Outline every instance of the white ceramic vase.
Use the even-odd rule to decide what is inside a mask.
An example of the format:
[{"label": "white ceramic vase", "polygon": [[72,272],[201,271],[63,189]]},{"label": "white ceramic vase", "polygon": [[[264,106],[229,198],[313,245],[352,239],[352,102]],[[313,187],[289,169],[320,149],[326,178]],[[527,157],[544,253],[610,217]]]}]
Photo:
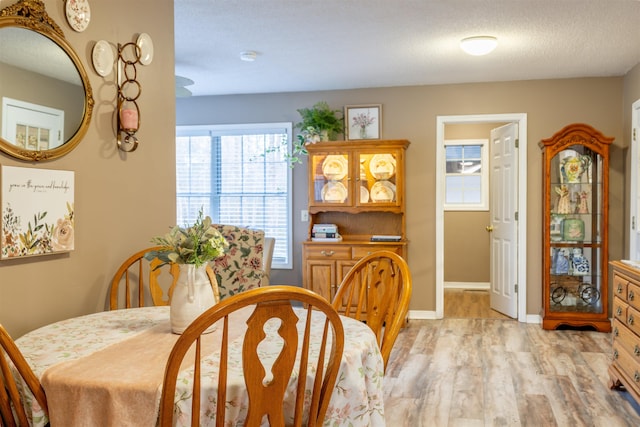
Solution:
[{"label": "white ceramic vase", "polygon": [[[171,298],[170,309],[170,319],[172,332],[181,335],[184,331],[198,316],[211,307],[215,305],[215,300],[212,287],[206,272],[206,266],[202,266],[197,268],[192,264],[180,264],[180,274]],[[212,332],[215,328],[211,327],[205,332]]]}]

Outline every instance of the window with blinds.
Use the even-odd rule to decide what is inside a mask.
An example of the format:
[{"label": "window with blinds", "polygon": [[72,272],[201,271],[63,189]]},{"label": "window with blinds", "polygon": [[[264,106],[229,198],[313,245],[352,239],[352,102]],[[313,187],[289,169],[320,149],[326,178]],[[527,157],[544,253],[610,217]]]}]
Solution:
[{"label": "window with blinds", "polygon": [[488,210],[488,181],[487,154],[488,140],[454,140],[445,142],[446,169],[445,180],[445,210]]},{"label": "window with blinds", "polygon": [[266,236],[275,238],[275,244],[272,268],[292,268],[291,219],[291,170],[285,156],[285,150],[290,150],[292,128],[291,123],[273,123],[275,124],[184,126],[177,127],[176,150],[177,212],[177,224],[189,224],[194,222],[200,209],[217,223],[230,224],[264,230]]}]

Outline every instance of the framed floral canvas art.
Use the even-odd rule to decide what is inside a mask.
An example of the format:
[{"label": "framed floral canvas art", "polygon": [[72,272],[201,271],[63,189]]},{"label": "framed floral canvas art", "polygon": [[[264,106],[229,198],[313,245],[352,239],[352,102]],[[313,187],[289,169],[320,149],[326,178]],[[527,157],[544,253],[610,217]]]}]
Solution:
[{"label": "framed floral canvas art", "polygon": [[382,108],[381,104],[375,104],[373,105],[349,105],[345,106],[345,135],[347,140],[367,140],[380,139],[381,135],[381,120]]},{"label": "framed floral canvas art", "polygon": [[2,208],[2,220],[0,226],[0,259],[5,259],[68,252],[74,250],[74,171],[64,171],[6,166],[2,165],[0,173],[0,200]]}]

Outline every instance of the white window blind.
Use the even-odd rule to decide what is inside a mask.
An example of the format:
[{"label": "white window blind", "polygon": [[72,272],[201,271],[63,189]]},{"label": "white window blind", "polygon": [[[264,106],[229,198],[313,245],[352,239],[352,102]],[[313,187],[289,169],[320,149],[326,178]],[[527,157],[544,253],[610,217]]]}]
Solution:
[{"label": "white window blind", "polygon": [[291,123],[184,127],[177,127],[176,150],[177,212],[178,224],[190,224],[195,220],[201,207],[216,223],[235,225],[264,230],[266,236],[275,238],[275,243],[272,268],[292,268],[291,221],[291,170],[282,150],[277,149],[284,143],[287,148],[291,141]]}]

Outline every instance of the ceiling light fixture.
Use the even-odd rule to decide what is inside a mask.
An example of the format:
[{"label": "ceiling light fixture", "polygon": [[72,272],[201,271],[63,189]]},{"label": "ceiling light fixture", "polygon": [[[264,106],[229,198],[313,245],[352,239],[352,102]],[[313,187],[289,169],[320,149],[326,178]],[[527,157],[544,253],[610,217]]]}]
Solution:
[{"label": "ceiling light fixture", "polygon": [[472,55],[477,56],[485,55],[493,51],[497,46],[497,38],[490,36],[476,36],[474,37],[469,37],[461,40],[460,46],[462,50],[468,54]]},{"label": "ceiling light fixture", "polygon": [[252,62],[256,60],[257,54],[255,51],[244,51],[240,53],[240,59],[243,61]]}]

